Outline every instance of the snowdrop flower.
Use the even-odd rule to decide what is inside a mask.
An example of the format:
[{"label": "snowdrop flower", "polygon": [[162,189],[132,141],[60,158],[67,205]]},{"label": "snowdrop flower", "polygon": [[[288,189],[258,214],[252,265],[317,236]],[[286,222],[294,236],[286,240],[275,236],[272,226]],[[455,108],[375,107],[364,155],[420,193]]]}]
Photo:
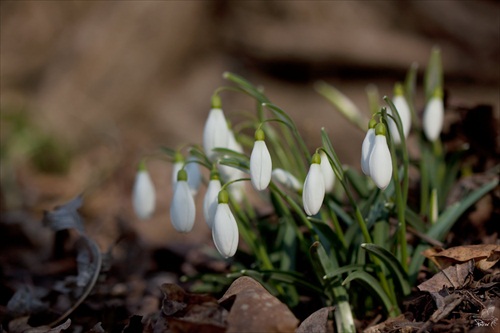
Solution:
[{"label": "snowdrop flower", "polygon": [[266,189],[269,184],[271,179],[272,167],[272,162],[271,157],[264,140],[265,136],[263,129],[258,128],[255,133],[255,140],[253,149],[251,154],[250,161],[250,170],[251,182],[254,188],[259,191]]},{"label": "snowdrop flower", "polygon": [[220,254],[226,258],[231,257],[234,255],[237,249],[239,240],[238,226],[228,204],[229,201],[228,192],[224,190],[219,192],[218,199],[218,203],[214,219],[214,222],[212,230],[212,236],[215,245]]},{"label": "snowdrop flower", "polygon": [[132,197],[133,207],[136,214],[140,219],[148,219],[153,213],[155,209],[155,203],[156,199],[155,190],[153,183],[147,170],[144,162],[141,162],[138,169],[135,180]]},{"label": "snowdrop flower", "polygon": [[435,90],[434,94],[428,102],[425,108],[423,115],[423,122],[422,124],[424,132],[429,141],[433,141],[437,140],[442,130],[444,117],[444,105],[442,96],[442,92],[439,88]]},{"label": "snowdrop flower", "polygon": [[196,195],[201,184],[202,178],[201,172],[198,164],[196,159],[192,156],[190,156],[187,161],[185,167],[186,171],[188,175],[188,184],[190,188],[191,192],[193,196]]},{"label": "snowdrop flower", "polygon": [[195,219],[195,212],[196,212],[194,199],[187,181],[188,177],[186,170],[182,169],[178,173],[177,182],[175,185],[173,197],[170,212],[171,222],[174,228],[179,232],[186,233],[192,230]]},{"label": "snowdrop flower", "polygon": [[205,124],[203,135],[203,145],[205,152],[209,158],[209,159],[213,160],[217,154],[212,150],[215,148],[227,148],[229,140],[229,131],[223,111],[221,108],[220,98],[215,94],[212,98],[212,108],[209,113],[207,120]]},{"label": "snowdrop flower", "polygon": [[386,135],[386,129],[384,123],[379,123],[375,129],[375,139],[369,161],[369,173],[372,179],[377,186],[382,190],[386,188],[390,182],[392,175],[392,164],[391,155],[387,144]]},{"label": "snowdrop flower", "polygon": [[217,171],[212,171],[210,176],[210,180],[208,184],[207,190],[205,194],[203,205],[204,213],[205,220],[209,227],[212,228],[215,215],[218,204],[218,195],[221,188],[221,183]]},{"label": "snowdrop flower", "polygon": [[[393,103],[397,110],[401,120],[402,125],[405,138],[407,138],[409,134],[411,126],[411,112],[408,104],[405,97],[402,85],[398,83],[395,87]],[[394,143],[397,144],[401,143],[401,139],[395,121],[391,118],[389,118],[388,123],[390,132],[394,140]],[[391,108],[388,108],[388,114],[395,116],[393,113]]]},{"label": "snowdrop flower", "polygon": [[321,168],[321,157],[319,153],[315,153],[312,158],[312,163],[309,170],[304,183],[303,193],[302,194],[304,209],[307,215],[311,216],[318,213],[322,205],[325,194],[325,187],[323,174]]},{"label": "snowdrop flower", "polygon": [[377,123],[374,119],[371,119],[369,123],[369,128],[366,134],[362,144],[361,161],[361,166],[362,170],[365,175],[370,176],[369,170],[369,161],[371,153],[372,152],[375,140],[375,127]]},{"label": "snowdrop flower", "polygon": [[324,180],[325,188],[325,192],[329,193],[330,192],[331,192],[334,186],[335,182],[335,174],[331,165],[325,152],[322,151],[320,154],[321,158],[321,162],[320,164]]},{"label": "snowdrop flower", "polygon": [[272,172],[271,176],[272,180],[283,185],[288,188],[293,190],[298,191],[302,188],[302,184],[300,183],[298,179],[289,172],[285,170],[280,168],[277,168],[272,170]]}]

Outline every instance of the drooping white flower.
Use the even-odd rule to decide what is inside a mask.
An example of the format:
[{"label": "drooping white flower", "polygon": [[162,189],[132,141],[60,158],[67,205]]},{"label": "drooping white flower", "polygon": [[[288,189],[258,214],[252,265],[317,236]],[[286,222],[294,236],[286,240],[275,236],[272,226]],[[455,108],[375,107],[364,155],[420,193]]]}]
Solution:
[{"label": "drooping white flower", "polygon": [[[395,95],[392,101],[397,110],[401,120],[403,131],[406,139],[409,134],[411,127],[411,112],[408,104],[404,95],[403,88],[401,84],[396,84],[394,93]],[[389,118],[388,123],[390,132],[393,138],[395,144],[401,143],[401,139],[395,121],[391,118]],[[393,113],[391,108],[388,109],[388,114],[395,116]]]},{"label": "drooping white flower", "polygon": [[228,148],[229,138],[229,132],[226,120],[223,111],[220,107],[220,105],[217,107],[213,107],[210,111],[207,120],[205,124],[203,135],[203,145],[205,152],[209,158],[213,161],[217,154],[212,150],[215,148]]},{"label": "drooping white flower", "polygon": [[250,172],[251,182],[254,188],[259,191],[266,189],[269,184],[271,179],[272,169],[272,162],[271,157],[264,140],[265,137],[263,129],[257,129],[255,135],[255,140],[250,159]]},{"label": "drooping white flower", "polygon": [[174,228],[178,231],[184,233],[191,231],[194,225],[196,209],[194,199],[191,193],[191,190],[187,181],[188,177],[187,172],[183,169],[181,169],[178,174],[177,182],[175,185],[170,211],[171,222]]},{"label": "drooping white flower", "polygon": [[215,215],[218,203],[218,194],[221,189],[221,185],[218,174],[216,172],[212,172],[210,178],[207,189],[205,195],[203,204],[205,221],[211,229],[212,228]]},{"label": "drooping white flower", "polygon": [[434,141],[438,139],[442,130],[444,118],[444,105],[441,91],[437,90],[432,98],[428,102],[424,110],[422,127],[426,136],[429,141]]},{"label": "drooping white flower", "polygon": [[218,204],[214,219],[214,223],[212,229],[212,235],[215,246],[221,255],[226,258],[231,257],[234,255],[237,249],[239,240],[238,226],[228,204],[228,195],[227,191],[223,190],[219,192],[218,200]]},{"label": "drooping white flower", "polygon": [[133,207],[136,214],[140,219],[146,219],[150,218],[153,213],[155,209],[156,197],[155,188],[153,183],[147,170],[144,162],[141,162],[138,169],[135,180],[133,188],[132,197]]},{"label": "drooping white flower", "polygon": [[366,134],[362,144],[361,161],[361,166],[362,170],[365,175],[369,176],[369,159],[374,145],[375,137],[375,127],[377,123],[373,118],[369,122],[369,128]]},{"label": "drooping white flower", "polygon": [[385,137],[386,129],[384,123],[379,123],[375,129],[375,139],[371,155],[369,161],[369,173],[376,186],[383,190],[387,187],[390,182],[392,175],[393,170],[392,165],[391,155],[387,144],[386,135]]},{"label": "drooping white flower", "polygon": [[285,170],[280,168],[277,168],[272,170],[272,174],[271,176],[272,180],[278,183],[283,185],[288,188],[293,190],[298,191],[302,188],[302,185],[300,181],[293,175],[289,172]]},{"label": "drooping white flower", "polygon": [[325,188],[325,192],[328,193],[332,191],[335,183],[335,174],[331,165],[325,152],[322,151],[320,154],[321,158],[321,168],[324,180]]},{"label": "drooping white flower", "polygon": [[186,171],[188,175],[188,183],[191,190],[192,196],[196,195],[200,186],[202,181],[202,177],[200,169],[198,163],[194,162],[197,160],[192,156],[190,156],[187,161],[185,167]]},{"label": "drooping white flower", "polygon": [[325,187],[323,174],[321,168],[321,157],[319,153],[315,153],[312,158],[312,162],[304,183],[304,186],[302,196],[305,213],[310,216],[314,215],[318,213],[322,205],[325,194]]}]

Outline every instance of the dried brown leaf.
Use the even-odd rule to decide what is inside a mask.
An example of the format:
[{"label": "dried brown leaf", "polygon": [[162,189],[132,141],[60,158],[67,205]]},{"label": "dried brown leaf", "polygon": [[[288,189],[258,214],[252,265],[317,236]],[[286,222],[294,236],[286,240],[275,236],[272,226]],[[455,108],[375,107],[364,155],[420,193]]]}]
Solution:
[{"label": "dried brown leaf", "polygon": [[328,318],[329,314],[333,311],[334,307],[325,307],[316,311],[304,320],[296,330],[295,333],[306,333],[311,332],[322,333],[333,332],[333,327],[329,330],[328,322]]},{"label": "dried brown leaf", "polygon": [[444,288],[461,288],[467,284],[470,277],[473,272],[474,265],[472,260],[465,263],[451,266],[441,271],[433,276],[433,277],[417,286],[418,290],[437,293]]},{"label": "dried brown leaf", "polygon": [[482,244],[478,245],[466,245],[454,247],[440,251],[437,249],[430,249],[424,252],[424,255],[428,258],[432,260],[442,269],[446,268],[453,264],[466,262],[470,260],[474,260],[476,264],[476,267],[482,270],[486,270],[494,266],[500,258],[500,245],[488,244]]},{"label": "dried brown leaf", "polygon": [[267,291],[261,284],[249,277],[241,277],[234,281],[226,292],[219,301],[222,304],[230,302],[234,300],[227,318],[227,333],[238,332],[293,332],[297,327],[299,321],[288,308],[288,307]]}]

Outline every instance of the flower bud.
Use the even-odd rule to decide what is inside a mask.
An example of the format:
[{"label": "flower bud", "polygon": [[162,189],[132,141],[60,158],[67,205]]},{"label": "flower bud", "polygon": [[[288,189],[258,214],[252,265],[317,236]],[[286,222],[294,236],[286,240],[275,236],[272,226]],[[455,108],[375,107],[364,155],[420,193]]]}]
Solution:
[{"label": "flower bud", "polygon": [[[403,89],[401,84],[396,84],[395,89],[395,95],[393,99],[393,103],[396,108],[400,118],[405,138],[407,138],[409,134],[411,127],[411,112],[408,104],[404,95]],[[395,144],[401,143],[401,139],[397,128],[396,123],[392,118],[389,118],[388,121],[390,133],[392,136]],[[395,117],[390,107],[387,112],[391,115]]]},{"label": "flower bud", "polygon": [[369,176],[369,161],[371,153],[373,149],[375,138],[375,127],[377,123],[374,119],[371,119],[369,123],[369,128],[366,134],[362,144],[361,161],[361,166],[362,170],[365,175]]},{"label": "flower bud", "polygon": [[218,200],[218,204],[214,219],[214,222],[212,230],[212,235],[215,246],[221,255],[226,258],[231,257],[234,255],[237,249],[239,240],[238,226],[228,204],[228,195],[227,191],[223,190],[219,192]]},{"label": "flower bud", "polygon": [[423,121],[422,125],[424,132],[426,136],[429,141],[434,141],[438,139],[442,130],[444,118],[444,105],[442,97],[442,92],[437,89],[434,94],[432,98],[428,101],[423,114]]},{"label": "flower bud", "polygon": [[205,152],[209,158],[213,161],[217,154],[212,150],[215,148],[227,148],[229,139],[228,128],[224,114],[222,109],[220,108],[212,108],[209,113],[207,120],[205,124],[203,135],[203,145]]},{"label": "flower bud", "polygon": [[266,189],[269,184],[271,179],[272,169],[272,162],[271,157],[264,140],[264,131],[261,129],[257,129],[255,136],[256,141],[254,142],[254,146],[251,154],[250,161],[250,170],[251,182],[254,188],[259,191]]},{"label": "flower bud", "polygon": [[322,205],[325,194],[325,186],[324,179],[320,164],[321,160],[320,154],[316,153],[313,156],[311,165],[305,180],[304,185],[302,196],[303,200],[304,209],[307,215],[311,216],[318,213]]},{"label": "flower bud", "polygon": [[132,197],[133,207],[136,214],[140,219],[149,219],[154,212],[155,208],[155,204],[156,198],[154,185],[146,168],[144,162],[141,163],[137,172],[133,188]]},{"label": "flower bud", "polygon": [[194,199],[187,181],[188,177],[187,172],[182,168],[178,173],[177,182],[175,186],[170,212],[171,222],[174,228],[179,232],[186,233],[192,230],[194,225],[196,209]]},{"label": "flower bud", "polygon": [[185,164],[185,169],[188,175],[188,184],[190,188],[191,192],[193,196],[196,195],[201,184],[202,178],[201,172],[198,163],[194,162],[197,160],[192,156],[190,156],[187,161],[186,166]]},{"label": "flower bud", "polygon": [[375,133],[376,135],[369,161],[369,173],[376,186],[383,190],[387,187],[390,182],[392,175],[392,162],[390,153],[385,135],[386,131],[384,124],[380,123],[376,126]]},{"label": "flower bud", "polygon": [[328,193],[332,191],[335,183],[335,174],[326,154],[322,151],[320,154],[321,158],[321,163],[320,163],[325,185],[325,192]]},{"label": "flower bud", "polygon": [[218,203],[218,195],[221,188],[221,184],[217,172],[212,172],[205,195],[203,204],[205,221],[211,229],[212,228],[215,215]]}]

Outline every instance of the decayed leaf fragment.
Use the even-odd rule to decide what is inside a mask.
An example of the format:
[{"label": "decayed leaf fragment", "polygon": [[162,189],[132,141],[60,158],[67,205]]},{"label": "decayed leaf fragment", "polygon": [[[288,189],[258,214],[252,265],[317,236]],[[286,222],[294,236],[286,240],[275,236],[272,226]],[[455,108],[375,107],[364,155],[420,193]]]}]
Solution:
[{"label": "decayed leaf fragment", "polygon": [[230,311],[227,318],[228,327],[226,333],[237,332],[294,332],[298,325],[299,321],[288,308],[288,307],[267,291],[260,283],[249,277],[243,276],[234,281],[219,301],[222,306],[230,304]]},{"label": "decayed leaf fragment", "polygon": [[495,265],[500,259],[500,245],[488,244],[480,244],[478,245],[466,245],[449,248],[450,249],[440,250],[435,248],[425,251],[424,255],[431,260],[441,269],[445,269],[453,264],[466,262],[474,259],[476,267],[484,271],[489,269]]}]

